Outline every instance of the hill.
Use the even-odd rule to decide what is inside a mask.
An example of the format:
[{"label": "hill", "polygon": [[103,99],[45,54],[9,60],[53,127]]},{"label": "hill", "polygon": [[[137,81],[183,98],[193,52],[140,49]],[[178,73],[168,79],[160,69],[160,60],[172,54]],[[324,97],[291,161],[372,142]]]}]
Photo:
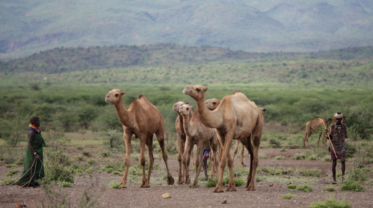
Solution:
[{"label": "hill", "polygon": [[165,43],[172,43],[180,45],[195,46],[208,45],[253,52],[283,51],[290,52],[305,52],[334,49],[348,47],[373,45],[373,39],[371,35],[373,31],[373,2],[366,0],[325,0],[307,1],[285,0],[257,1],[232,0],[228,1],[218,0],[205,0],[201,1],[191,0],[178,1],[170,0],[139,0],[135,1],[127,0],[118,1],[114,0],[101,1],[77,0],[54,1],[34,0],[25,1],[15,0],[5,0],[0,2],[0,25],[0,60],[6,60],[29,56],[33,53],[59,47],[84,47],[118,45],[143,45]]}]

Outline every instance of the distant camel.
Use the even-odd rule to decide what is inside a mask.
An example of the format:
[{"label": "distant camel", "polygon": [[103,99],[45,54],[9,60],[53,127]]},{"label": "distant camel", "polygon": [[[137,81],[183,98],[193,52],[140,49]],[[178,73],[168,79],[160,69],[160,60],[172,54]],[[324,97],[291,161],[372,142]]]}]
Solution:
[{"label": "distant camel", "polygon": [[[246,166],[243,161],[244,149],[244,145],[242,145],[241,148],[241,160],[240,162],[241,166],[246,167]],[[238,151],[239,142],[240,141],[236,140],[236,143],[233,154],[233,158],[232,158],[234,162],[234,159]],[[261,108],[258,109],[261,111],[263,117],[264,115],[264,114],[266,110],[267,109]]]},{"label": "distant camel", "polygon": [[[327,123],[325,124],[330,125],[332,121],[332,119],[330,118],[328,119],[316,117],[315,119],[311,120],[306,123],[306,130],[305,135],[303,140],[304,146],[305,149],[306,147],[305,143],[306,144],[307,143],[309,150],[310,148],[308,140],[310,135],[314,132],[319,132],[318,145],[319,143],[321,135],[322,137],[323,135],[322,141],[325,145],[326,141],[326,137],[323,125],[322,123]],[[343,120],[344,122],[344,119]]]}]

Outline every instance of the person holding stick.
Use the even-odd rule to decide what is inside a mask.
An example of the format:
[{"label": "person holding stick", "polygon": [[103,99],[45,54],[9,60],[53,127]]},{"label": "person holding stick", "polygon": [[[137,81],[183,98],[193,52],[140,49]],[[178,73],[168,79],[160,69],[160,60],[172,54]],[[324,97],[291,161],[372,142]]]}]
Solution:
[{"label": "person holding stick", "polygon": [[346,152],[345,139],[347,139],[348,138],[346,126],[342,123],[343,115],[342,113],[338,112],[334,114],[334,118],[335,122],[331,126],[330,124],[329,130],[325,129],[326,134],[328,135],[328,139],[330,139],[330,143],[329,150],[331,153],[331,158],[333,162],[332,166],[333,180],[333,184],[336,184],[336,171],[337,159],[341,159],[342,169],[342,183],[343,183],[345,172],[345,162]]}]

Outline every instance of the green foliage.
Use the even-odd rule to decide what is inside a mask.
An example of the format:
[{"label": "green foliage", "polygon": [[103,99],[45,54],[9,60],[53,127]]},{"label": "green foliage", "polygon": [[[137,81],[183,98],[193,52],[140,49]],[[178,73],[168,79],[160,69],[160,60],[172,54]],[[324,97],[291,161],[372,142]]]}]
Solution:
[{"label": "green foliage", "polygon": [[349,204],[345,198],[341,201],[336,201],[332,194],[331,196],[330,194],[330,198],[325,200],[325,201],[312,202],[310,205],[310,208],[351,208],[352,206],[353,205]]},{"label": "green foliage", "polygon": [[124,149],[124,146],[123,133],[115,129],[111,130],[108,130],[107,133],[104,134],[104,143],[105,147],[106,145],[110,147],[111,148],[119,149],[120,150]]},{"label": "green foliage", "polygon": [[98,116],[98,113],[96,108],[92,106],[86,106],[80,110],[78,114],[78,121],[81,127],[85,128],[86,130],[90,126],[92,121]]},{"label": "green foliage", "polygon": [[295,196],[295,195],[288,193],[284,195],[281,195],[282,198],[286,199],[290,199]]},{"label": "green foliage", "polygon": [[297,171],[300,176],[318,177],[319,177],[323,176],[321,174],[321,170],[315,169],[298,169],[298,171]]},{"label": "green foliage", "polygon": [[11,178],[6,178],[2,180],[1,185],[9,185],[13,183],[19,179]]},{"label": "green foliage", "polygon": [[271,147],[276,148],[280,148],[281,146],[280,142],[274,139],[270,139],[269,143]]},{"label": "green foliage", "polygon": [[72,187],[75,185],[73,183],[65,181],[60,181],[62,182],[59,182],[60,187],[66,188],[67,187]]},{"label": "green foliage", "polygon": [[298,186],[294,184],[291,184],[287,185],[287,188],[290,189],[296,189],[297,187]]},{"label": "green foliage", "polygon": [[20,172],[20,170],[16,169],[11,169],[11,171],[10,169],[6,175],[7,176],[11,176],[15,174]]},{"label": "green foliage", "polygon": [[329,187],[324,187],[323,190],[324,191],[332,192],[336,191],[336,188],[332,186],[327,186]]},{"label": "green foliage", "polygon": [[286,152],[286,150],[287,149],[283,148],[279,151],[282,152]]},{"label": "green foliage", "polygon": [[90,152],[86,151],[83,151],[82,154],[87,157],[90,157],[91,156]]},{"label": "green foliage", "polygon": [[117,183],[111,183],[109,186],[110,189],[122,189],[123,188],[121,184]]},{"label": "green foliage", "polygon": [[15,164],[5,164],[6,169],[7,168],[16,167],[18,166]]},{"label": "green foliage", "polygon": [[259,167],[257,170],[258,174],[260,172],[265,174],[272,175],[293,175],[294,171],[294,170],[290,168],[278,167],[272,167],[268,166],[266,167]]},{"label": "green foliage", "polygon": [[313,189],[310,185],[305,184],[297,186],[296,190],[306,192],[312,192],[313,190]]},{"label": "green foliage", "polygon": [[341,190],[344,191],[350,191],[359,192],[364,191],[364,188],[359,182],[355,181],[345,181],[341,187]]},{"label": "green foliage", "polygon": [[[215,179],[209,178],[208,181],[205,186],[208,187],[214,187],[216,186],[218,182],[218,178],[213,178]],[[242,186],[246,182],[242,179],[236,178],[234,178],[234,182],[236,187]],[[222,182],[224,186],[229,183],[229,178],[224,178]]]}]

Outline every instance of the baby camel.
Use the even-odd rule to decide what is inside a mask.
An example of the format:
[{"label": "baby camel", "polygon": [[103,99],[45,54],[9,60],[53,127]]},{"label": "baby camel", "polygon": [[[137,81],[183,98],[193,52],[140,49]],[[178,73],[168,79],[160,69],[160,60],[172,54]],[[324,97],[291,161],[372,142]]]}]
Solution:
[{"label": "baby camel", "polygon": [[[148,188],[150,187],[149,183],[154,160],[152,147],[153,141],[153,134],[155,134],[161,148],[163,158],[167,171],[167,185],[174,185],[174,180],[169,171],[167,160],[167,155],[165,151],[164,134],[165,127],[162,115],[156,107],[148,101],[146,97],[142,95],[131,103],[128,110],[125,107],[122,97],[125,93],[120,91],[119,89],[112,89],[106,96],[105,101],[113,103],[119,119],[122,124],[123,130],[123,135],[126,148],[125,169],[121,183],[122,187],[126,188],[126,182],[128,171],[130,164],[131,140],[132,135],[133,135],[140,140],[140,156],[139,160],[142,167],[142,172],[143,174],[141,188]],[[145,162],[144,153],[145,145],[147,145],[148,155],[149,155],[148,172],[148,178],[145,174]]]},{"label": "baby camel", "polygon": [[[183,93],[192,97],[197,103],[197,111],[201,123],[207,127],[216,129],[219,136],[219,139],[223,147],[222,150],[223,152],[220,158],[219,165],[219,179],[214,192],[223,192],[222,185],[224,170],[227,163],[229,168],[229,185],[227,191],[236,191],[235,184],[233,178],[233,161],[229,152],[233,139],[240,140],[248,150],[251,157],[250,170],[246,185],[247,190],[255,190],[254,183],[256,169],[258,165],[258,153],[263,125],[263,117],[255,103],[251,101],[242,93],[238,92],[234,92],[233,95],[228,95],[223,98],[218,106],[215,110],[211,111],[208,110],[205,103],[205,93],[208,89],[200,85],[189,86],[184,87]],[[251,143],[250,135],[252,135],[253,145]]]},{"label": "baby camel", "polygon": [[184,130],[187,136],[183,158],[184,171],[186,179],[186,183],[189,179],[189,169],[190,151],[193,147],[195,142],[197,146],[196,163],[196,172],[195,179],[191,187],[196,187],[198,183],[198,177],[200,173],[202,165],[203,152],[204,142],[208,141],[210,145],[210,149],[211,149],[213,153],[213,157],[211,157],[211,165],[212,163],[211,172],[211,176],[213,179],[214,175],[215,169],[218,165],[217,149],[218,143],[216,130],[212,128],[208,128],[201,123],[198,113],[194,113],[192,118],[190,120],[190,115],[192,110],[192,106],[188,104],[184,104],[179,107],[179,112],[182,116],[184,121]]}]

